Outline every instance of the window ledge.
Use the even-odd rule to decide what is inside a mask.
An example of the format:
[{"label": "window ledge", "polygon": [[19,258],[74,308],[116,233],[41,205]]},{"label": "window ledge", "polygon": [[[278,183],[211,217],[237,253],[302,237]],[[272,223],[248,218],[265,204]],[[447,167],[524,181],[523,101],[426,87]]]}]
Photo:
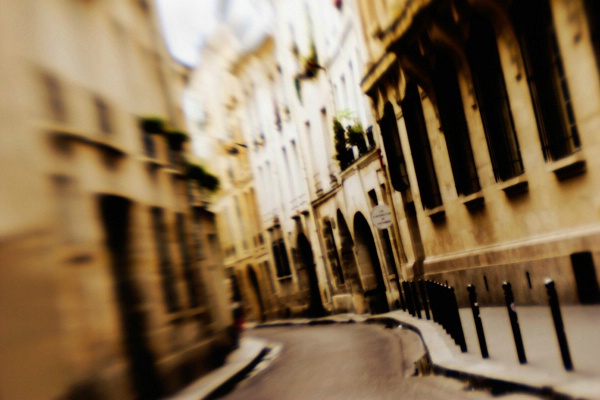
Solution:
[{"label": "window ledge", "polygon": [[139,160],[145,163],[151,168],[155,169],[162,168],[167,168],[171,165],[170,164],[159,159],[155,157],[151,157],[144,155],[143,156],[139,156]]},{"label": "window ledge", "polygon": [[193,318],[197,316],[207,314],[209,310],[204,306],[194,306],[196,307],[181,310],[181,309],[171,312],[170,312],[168,317],[171,322],[179,322],[188,319]]},{"label": "window ledge", "polygon": [[445,219],[445,208],[443,204],[439,206],[432,209],[425,209],[424,211],[426,216],[430,218],[434,221],[440,221],[444,219]]},{"label": "window ledge", "polygon": [[484,205],[484,196],[482,191],[477,191],[479,192],[476,192],[466,196],[460,197],[460,202],[463,204],[470,210],[478,209]]},{"label": "window ledge", "polygon": [[586,161],[584,156],[581,152],[577,152],[573,154],[562,159],[560,159],[552,163],[548,167],[548,171],[553,172],[558,180],[564,180],[577,175],[584,173],[586,170]]},{"label": "window ledge", "polygon": [[186,174],[180,169],[179,169],[171,164],[172,165],[169,165],[165,166],[165,171],[173,175],[179,176],[183,176]]},{"label": "window ledge", "polygon": [[94,257],[93,252],[87,245],[81,244],[64,244],[61,249],[60,256],[63,262],[72,265],[79,265],[86,264],[93,260]]},{"label": "window ledge", "polygon": [[60,145],[64,143],[70,143],[72,142],[84,144],[98,149],[107,154],[120,158],[124,157],[127,154],[125,150],[111,141],[98,137],[91,136],[86,132],[76,130],[63,126],[48,126],[47,129],[48,129],[53,140]]},{"label": "window ledge", "polygon": [[508,197],[512,197],[524,193],[528,191],[528,180],[525,174],[517,176],[500,183],[500,188]]}]

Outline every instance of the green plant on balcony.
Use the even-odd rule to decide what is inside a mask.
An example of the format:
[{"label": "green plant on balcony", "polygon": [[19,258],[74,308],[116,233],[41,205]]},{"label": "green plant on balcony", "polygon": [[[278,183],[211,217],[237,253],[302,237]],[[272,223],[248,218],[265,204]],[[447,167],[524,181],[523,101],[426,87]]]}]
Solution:
[{"label": "green plant on balcony", "polygon": [[201,189],[205,189],[211,192],[215,192],[219,189],[220,183],[219,179],[214,175],[206,171],[201,165],[191,163],[187,163],[186,174],[188,179],[196,181]]},{"label": "green plant on balcony", "polygon": [[140,127],[145,133],[152,134],[165,134],[165,126],[166,124],[164,119],[159,117],[151,116],[146,117],[139,117],[139,123]]},{"label": "green plant on balcony", "polygon": [[[336,155],[335,157],[339,164],[342,171],[349,167],[354,160],[353,147],[357,147],[359,158],[368,152],[368,146],[365,137],[365,131],[361,124],[351,110],[339,110],[333,120],[333,126]],[[347,124],[345,129],[343,124]]]},{"label": "green plant on balcony", "polygon": [[180,151],[183,147],[183,143],[189,141],[190,139],[189,135],[182,131],[175,130],[166,132],[167,141],[168,139],[169,147],[173,150]]},{"label": "green plant on balcony", "polygon": [[358,150],[360,156],[366,154],[368,150],[367,148],[367,144],[365,140],[365,133],[363,128],[360,122],[355,122],[354,124],[346,128],[347,133],[348,143],[352,146],[356,146]]},{"label": "green plant on balcony", "polygon": [[346,169],[352,164],[353,158],[351,148],[349,148],[346,136],[346,132],[341,123],[335,116],[333,119],[333,126],[335,147],[336,153],[335,158],[338,162],[339,166],[342,171]]}]

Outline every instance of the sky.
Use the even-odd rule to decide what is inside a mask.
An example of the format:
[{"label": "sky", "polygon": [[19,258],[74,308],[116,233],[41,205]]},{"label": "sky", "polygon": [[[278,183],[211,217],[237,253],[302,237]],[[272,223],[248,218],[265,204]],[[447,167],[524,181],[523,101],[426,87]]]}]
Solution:
[{"label": "sky", "polygon": [[173,56],[179,61],[189,66],[195,66],[199,60],[199,49],[203,39],[216,25],[215,13],[217,0],[156,0],[161,21],[167,44]]},{"label": "sky", "polygon": [[[221,0],[156,0],[165,38],[172,55],[178,60],[189,66],[197,66],[200,54],[199,49],[204,39],[217,25],[216,13],[218,4]],[[270,28],[273,15],[269,0],[230,0],[230,6],[226,18],[228,23],[233,27],[234,31],[244,48],[252,48]]]}]

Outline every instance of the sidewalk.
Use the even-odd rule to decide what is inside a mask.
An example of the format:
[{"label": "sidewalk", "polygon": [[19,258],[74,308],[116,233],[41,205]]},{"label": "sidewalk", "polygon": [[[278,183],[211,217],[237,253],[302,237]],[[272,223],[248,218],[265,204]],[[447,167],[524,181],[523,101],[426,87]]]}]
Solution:
[{"label": "sidewalk", "polygon": [[200,400],[208,397],[219,389],[239,376],[249,372],[248,369],[262,358],[267,347],[267,342],[256,338],[241,338],[239,348],[234,351],[228,356],[224,365],[201,378],[169,398],[171,400]]},{"label": "sidewalk", "polygon": [[468,351],[463,354],[440,326],[430,321],[413,317],[402,311],[396,311],[372,317],[368,319],[381,319],[391,318],[405,325],[411,326],[419,332],[428,350],[433,367],[439,371],[479,380],[508,385],[547,395],[561,396],[580,399],[600,399],[600,306],[567,306],[561,308],[568,342],[574,367],[573,373],[565,371],[562,362],[550,311],[548,307],[516,307],[528,363],[523,365],[519,364],[507,311],[504,307],[488,307],[480,309],[490,358],[482,360],[471,309],[461,309],[460,313]]},{"label": "sidewalk", "polygon": [[[513,370],[506,377],[516,375],[515,380],[525,384],[551,387],[555,392],[570,395],[571,397],[600,398],[600,306],[566,306],[561,308],[568,343],[574,367],[574,372],[567,372],[564,368],[549,307],[516,307],[528,363],[521,366],[518,360],[506,307],[488,307],[480,310],[490,356],[489,362],[502,365]],[[471,309],[461,309],[460,313],[468,349],[468,355],[481,359],[481,355]]]}]

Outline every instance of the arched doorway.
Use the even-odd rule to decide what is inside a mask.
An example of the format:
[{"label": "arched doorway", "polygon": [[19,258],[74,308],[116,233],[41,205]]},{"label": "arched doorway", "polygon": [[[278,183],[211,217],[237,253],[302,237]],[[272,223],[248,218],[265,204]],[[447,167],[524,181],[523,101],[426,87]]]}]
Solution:
[{"label": "arched doorway", "polygon": [[261,293],[259,282],[258,278],[254,270],[251,265],[247,265],[247,273],[250,284],[253,290],[255,296],[257,300],[258,307],[258,311],[257,316],[259,321],[264,321],[265,311],[263,299]]},{"label": "arched doorway", "polygon": [[389,306],[387,302],[385,283],[373,235],[367,221],[360,212],[355,215],[354,224],[358,265],[362,274],[365,291],[365,296],[367,297],[370,307],[372,313],[381,313],[389,311]]},{"label": "arched doorway", "polygon": [[323,221],[323,235],[328,259],[335,278],[336,279],[335,286],[339,287],[341,286],[345,286],[345,279],[342,268],[341,262],[338,251],[335,239],[331,222],[329,219]]},{"label": "arched doorway", "polygon": [[342,268],[349,283],[350,287],[353,292],[362,292],[363,290],[361,283],[355,256],[354,253],[354,242],[344,217],[339,209],[337,213],[337,218],[341,243]]},{"label": "arched doorway", "polygon": [[316,270],[312,249],[310,243],[304,234],[300,233],[298,236],[298,251],[300,267],[298,268],[299,272],[303,270],[308,281],[309,306],[308,311],[308,317],[316,317],[323,316],[325,312],[322,302]]},{"label": "arched doorway", "polygon": [[352,298],[352,302],[355,312],[361,313],[366,310],[363,287],[362,285],[354,251],[354,243],[349,228],[342,213],[339,209],[337,212],[337,221],[341,243],[341,257],[342,269]]}]

